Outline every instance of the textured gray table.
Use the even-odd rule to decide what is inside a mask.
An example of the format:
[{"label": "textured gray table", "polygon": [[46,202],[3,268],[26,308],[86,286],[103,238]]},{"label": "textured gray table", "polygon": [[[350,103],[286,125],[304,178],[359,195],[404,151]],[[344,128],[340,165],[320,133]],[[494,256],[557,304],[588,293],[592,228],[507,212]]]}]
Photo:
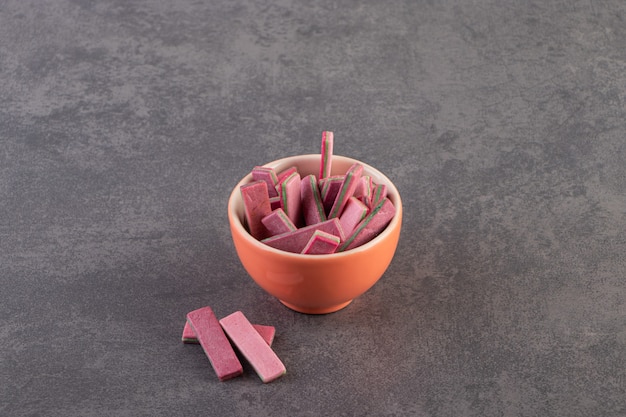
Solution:
[{"label": "textured gray table", "polygon": [[[39,1],[2,0],[0,11],[0,416],[626,416],[626,162],[626,4],[622,1],[336,1]],[[405,203],[405,223],[395,259],[382,280],[340,313],[311,317],[290,311],[249,280],[236,257],[227,226],[226,203],[231,188],[252,166],[288,155],[317,152],[322,129],[336,132],[335,152],[374,164],[396,182]],[[287,366],[288,375],[266,386],[248,367],[245,376],[220,384],[200,348],[179,342],[186,312],[208,304],[221,316],[240,309],[254,322],[276,326],[275,350]]]}]

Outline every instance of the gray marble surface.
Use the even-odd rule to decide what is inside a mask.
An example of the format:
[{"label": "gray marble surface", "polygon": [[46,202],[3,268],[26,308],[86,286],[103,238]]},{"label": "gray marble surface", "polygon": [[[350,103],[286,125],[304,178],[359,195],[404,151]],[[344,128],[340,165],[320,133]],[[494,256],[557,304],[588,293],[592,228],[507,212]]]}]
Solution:
[{"label": "gray marble surface", "polygon": [[[548,1],[246,1],[242,0],[44,1],[2,0],[0,14],[0,416],[569,416],[626,416],[626,4],[622,0]],[[226,202],[233,185],[255,165],[289,155],[318,152],[321,130],[335,131],[335,153],[360,159],[380,169],[397,184],[405,205],[403,232],[392,266],[373,288],[339,313],[313,317],[293,312],[262,291],[247,276],[235,254],[227,225]],[[219,383],[200,347],[180,343],[186,312],[209,304],[221,317],[240,309],[254,322],[276,326],[274,348],[289,372],[272,384],[263,384],[248,366],[243,377]]]}]

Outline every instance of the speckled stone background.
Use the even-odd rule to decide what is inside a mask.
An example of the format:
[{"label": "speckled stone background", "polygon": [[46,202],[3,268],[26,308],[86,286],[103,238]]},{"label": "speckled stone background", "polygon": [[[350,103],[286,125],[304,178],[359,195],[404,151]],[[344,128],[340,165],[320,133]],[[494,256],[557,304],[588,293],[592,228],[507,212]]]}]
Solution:
[{"label": "speckled stone background", "polygon": [[[626,4],[622,0],[472,1],[385,1],[3,0],[0,4],[0,416],[482,416],[626,416]],[[335,152],[374,164],[397,184],[405,205],[404,229],[394,261],[380,282],[342,311],[322,317],[294,313],[258,288],[246,275],[235,254],[227,226],[226,202],[233,185],[255,165],[293,154],[318,152],[321,130],[335,131]],[[248,366],[244,376],[221,384],[200,348],[179,342],[186,312],[210,304],[220,317],[241,309],[252,321],[277,327],[274,348],[289,370],[283,378],[265,386]]]}]

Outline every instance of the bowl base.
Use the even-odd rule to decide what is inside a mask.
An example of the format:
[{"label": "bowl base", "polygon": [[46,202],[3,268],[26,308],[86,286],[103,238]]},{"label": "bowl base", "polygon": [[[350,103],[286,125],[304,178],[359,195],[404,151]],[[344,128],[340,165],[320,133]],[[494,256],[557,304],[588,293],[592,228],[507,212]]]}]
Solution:
[{"label": "bowl base", "polygon": [[328,307],[320,308],[310,308],[297,306],[282,300],[279,300],[282,304],[291,309],[297,312],[307,314],[326,314],[335,312],[340,310],[344,308],[350,304],[352,300],[332,306]]}]

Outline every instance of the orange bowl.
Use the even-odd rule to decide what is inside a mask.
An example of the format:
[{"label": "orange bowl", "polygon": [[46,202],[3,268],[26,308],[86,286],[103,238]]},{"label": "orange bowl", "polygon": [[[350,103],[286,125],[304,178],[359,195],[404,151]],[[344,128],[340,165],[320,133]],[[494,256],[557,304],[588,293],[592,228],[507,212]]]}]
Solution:
[{"label": "orange bowl", "polygon": [[[351,158],[333,155],[331,176],[344,174],[356,161],[364,166],[363,175],[369,175],[375,183],[387,185],[388,197],[396,208],[396,214],[384,231],[367,243],[347,251],[324,255],[308,255],[292,253],[273,248],[252,237],[244,226],[244,207],[240,192],[240,186],[252,181],[251,174],[243,178],[232,191],[228,204],[228,215],[233,242],[242,265],[253,280],[262,288],[286,306],[298,312],[310,314],[323,314],[337,311],[347,306],[351,301],[371,288],[382,276],[388,267],[393,257],[399,240],[402,218],[402,205],[400,195],[393,183],[382,173],[369,165]],[[289,157],[265,164],[279,172],[294,165],[303,177],[310,174],[319,175],[320,154],[312,154]]]}]

